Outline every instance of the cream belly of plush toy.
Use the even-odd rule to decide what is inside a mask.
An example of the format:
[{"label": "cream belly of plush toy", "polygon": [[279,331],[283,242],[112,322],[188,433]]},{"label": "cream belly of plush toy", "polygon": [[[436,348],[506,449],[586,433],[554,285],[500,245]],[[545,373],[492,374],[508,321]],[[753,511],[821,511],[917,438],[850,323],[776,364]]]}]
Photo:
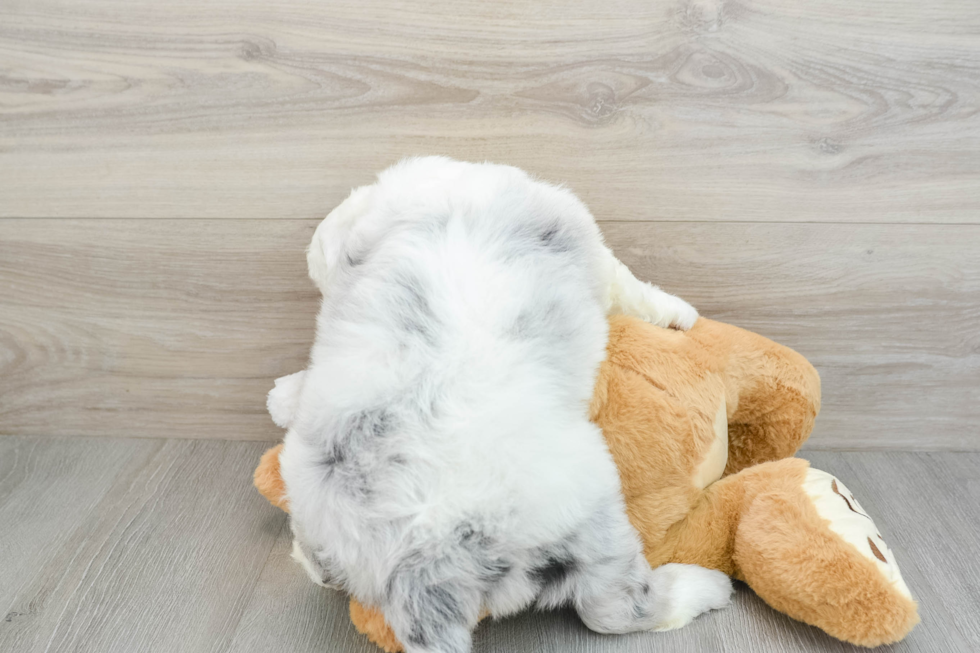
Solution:
[{"label": "cream belly of plush toy", "polygon": [[[816,371],[801,355],[756,334],[702,317],[687,333],[661,328],[626,316],[611,317],[607,357],[601,367],[591,406],[591,419],[601,427],[620,474],[629,518],[643,539],[645,554],[652,567],[676,561],[717,569],[745,582],[774,609],[848,642],[869,647],[899,641],[918,623],[917,607],[900,574],[895,557],[871,519],[841,481],[793,456],[811,431],[819,406],[820,384]],[[351,616],[358,629],[388,652],[403,649],[378,612],[351,601]],[[286,510],[276,447],[266,453],[254,475],[257,488],[274,504]]]}]

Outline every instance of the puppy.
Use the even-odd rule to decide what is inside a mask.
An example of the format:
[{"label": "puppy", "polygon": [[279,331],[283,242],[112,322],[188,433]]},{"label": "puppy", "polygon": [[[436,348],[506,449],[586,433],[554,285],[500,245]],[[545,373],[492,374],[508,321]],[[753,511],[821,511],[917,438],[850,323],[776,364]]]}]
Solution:
[{"label": "puppy", "polygon": [[627,519],[617,471],[598,428],[588,420],[588,406],[607,341],[607,312],[628,313],[664,326],[689,329],[698,315],[686,302],[639,281],[610,253],[590,212],[570,191],[535,180],[516,168],[431,157],[405,160],[382,173],[375,184],[357,189],[318,226],[308,252],[309,273],[324,295],[308,370],[279,381],[268,406],[277,421],[289,426],[280,460],[290,506],[295,555],[315,582],[344,589],[363,603],[380,607],[408,653],[462,653],[471,649],[471,632],[483,610],[500,617],[530,607],[573,605],[587,626],[603,634],[676,628],[729,600],[731,585],[725,574],[686,564],[649,568],[637,534]]}]

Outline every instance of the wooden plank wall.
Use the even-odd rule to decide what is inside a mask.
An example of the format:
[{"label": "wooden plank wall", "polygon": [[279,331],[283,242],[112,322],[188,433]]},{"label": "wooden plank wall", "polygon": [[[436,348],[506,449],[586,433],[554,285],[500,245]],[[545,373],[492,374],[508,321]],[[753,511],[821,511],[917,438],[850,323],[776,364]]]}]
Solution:
[{"label": "wooden plank wall", "polygon": [[438,3],[404,0],[219,0],[192,2],[34,0],[0,4],[0,434],[155,436],[271,440],[279,435],[264,413],[264,394],[274,377],[303,367],[318,298],[306,278],[302,251],[317,221],[350,190],[402,155],[430,153],[511,163],[572,187],[592,207],[614,249],[638,274],[688,298],[706,315],[748,327],[796,348],[813,360],[824,378],[825,404],[811,448],[975,449],[980,445],[980,8],[974,0],[837,0],[503,1]]}]

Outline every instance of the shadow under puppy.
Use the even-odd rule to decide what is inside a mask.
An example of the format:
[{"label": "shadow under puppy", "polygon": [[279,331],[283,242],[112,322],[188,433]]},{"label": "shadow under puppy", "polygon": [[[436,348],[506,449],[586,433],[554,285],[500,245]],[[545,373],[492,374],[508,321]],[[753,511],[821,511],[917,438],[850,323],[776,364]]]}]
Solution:
[{"label": "shadow under puppy", "polygon": [[651,568],[626,513],[617,470],[599,428],[589,420],[589,404],[608,338],[607,313],[624,313],[664,326],[689,329],[698,315],[687,303],[635,278],[607,249],[592,215],[570,191],[534,180],[516,168],[431,157],[404,161],[382,173],[375,184],[357,189],[319,225],[308,252],[310,276],[324,294],[309,366],[289,399],[272,408],[288,427],[280,460],[290,510],[295,554],[315,582],[342,588],[363,603],[379,607],[408,653],[470,651],[472,630],[483,612],[502,617],[529,607],[573,606],[588,627],[606,633],[675,628],[729,601],[732,585],[723,573],[684,563]]}]

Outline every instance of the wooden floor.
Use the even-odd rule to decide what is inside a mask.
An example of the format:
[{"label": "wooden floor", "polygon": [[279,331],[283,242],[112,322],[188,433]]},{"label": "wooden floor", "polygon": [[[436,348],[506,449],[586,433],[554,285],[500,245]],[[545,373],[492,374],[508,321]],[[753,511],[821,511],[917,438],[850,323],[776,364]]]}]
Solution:
[{"label": "wooden floor", "polygon": [[[267,504],[250,485],[251,472],[268,443],[116,438],[34,438],[0,437],[0,589],[0,650],[21,653],[66,651],[96,653],[270,651],[351,653],[378,651],[350,626],[343,595],[313,585],[289,557],[290,537],[285,515]],[[975,554],[980,528],[980,453],[810,452],[811,463],[840,477],[873,515],[900,562],[908,584],[919,601],[923,623],[893,651],[952,653],[980,651],[980,565]],[[733,652],[842,651],[857,650],[771,610],[745,586],[740,586],[732,608],[707,615],[681,631],[616,637],[596,635],[585,629],[572,612],[532,613],[478,627],[475,652]]]}]

